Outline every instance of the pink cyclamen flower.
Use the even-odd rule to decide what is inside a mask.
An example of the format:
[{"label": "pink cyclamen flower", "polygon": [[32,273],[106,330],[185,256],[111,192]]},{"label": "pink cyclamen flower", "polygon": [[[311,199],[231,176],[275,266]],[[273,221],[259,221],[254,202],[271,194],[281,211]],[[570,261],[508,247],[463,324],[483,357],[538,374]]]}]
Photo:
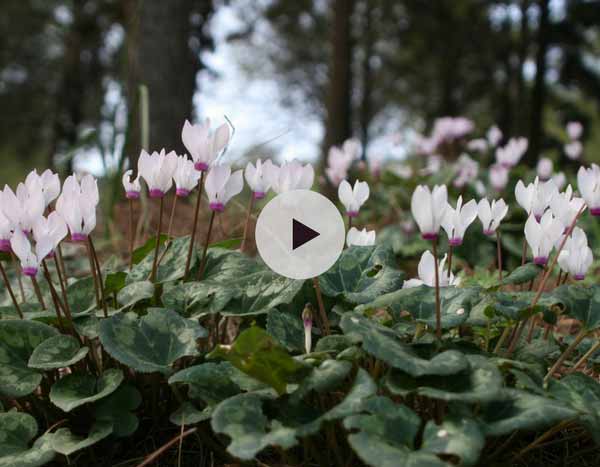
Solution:
[{"label": "pink cyclamen flower", "polygon": [[280,168],[274,165],[271,171],[271,186],[274,192],[278,194],[294,190],[310,190],[314,182],[314,169],[310,163],[303,165],[293,159],[291,162],[286,162]]},{"label": "pink cyclamen flower", "polygon": [[193,189],[197,187],[199,180],[201,176],[201,172],[195,169],[194,162],[190,160],[189,161],[185,155],[177,157],[177,163],[176,168],[173,174],[173,178],[176,186],[176,196],[181,197],[187,197]]},{"label": "pink cyclamen flower", "polygon": [[459,157],[455,166],[457,176],[454,180],[453,185],[458,188],[461,188],[475,179],[476,179],[479,169],[479,164],[474,160],[465,154],[464,154]]},{"label": "pink cyclamen flower", "polygon": [[477,215],[483,226],[483,233],[488,236],[494,235],[501,222],[508,212],[508,207],[503,199],[496,200],[492,200],[491,206],[488,199],[484,198],[479,201],[477,209]]},{"label": "pink cyclamen flower", "polygon": [[427,240],[434,240],[436,239],[447,208],[447,189],[445,185],[435,186],[431,191],[428,186],[418,185],[413,193],[411,200],[411,212],[421,232],[423,238]]},{"label": "pink cyclamen flower", "polygon": [[564,151],[568,158],[572,160],[577,160],[580,158],[583,151],[583,144],[579,141],[574,141],[569,143],[564,146]]},{"label": "pink cyclamen flower", "polygon": [[497,163],[507,168],[515,167],[527,150],[528,146],[528,139],[520,137],[522,138],[511,138],[504,147],[499,147],[496,151],[496,159]]},{"label": "pink cyclamen flower", "polygon": [[494,164],[489,167],[489,178],[490,184],[495,190],[500,192],[505,188],[508,183],[509,179],[509,169],[499,164]]},{"label": "pink cyclamen flower", "polygon": [[63,190],[56,203],[56,210],[62,217],[66,223],[70,232],[72,241],[77,242],[81,242],[86,241],[89,235],[96,226],[96,208],[99,202],[99,195],[96,179],[90,175],[84,176],[80,183],[74,175],[70,175],[65,181],[63,185]]},{"label": "pink cyclamen flower", "polygon": [[225,122],[212,133],[210,119],[206,119],[203,123],[192,125],[189,121],[185,121],[182,131],[182,140],[189,153],[192,158],[196,170],[201,171],[207,171],[216,159],[219,154],[227,145],[230,139],[230,132],[229,127]]},{"label": "pink cyclamen flower", "polygon": [[493,125],[493,126],[489,128],[486,134],[487,142],[488,140],[489,144],[492,148],[497,146],[501,141],[503,137],[503,133],[502,132],[496,125]]},{"label": "pink cyclamen flower", "polygon": [[545,181],[549,180],[552,176],[553,172],[553,163],[551,159],[547,158],[541,158],[538,162],[536,167],[537,175],[541,181]]},{"label": "pink cyclamen flower", "polygon": [[340,147],[334,146],[330,148],[327,160],[328,164],[325,172],[329,180],[334,186],[338,186],[348,175],[348,171],[353,162],[359,157],[361,145],[356,139],[349,139]]},{"label": "pink cyclamen flower", "polygon": [[16,229],[11,239],[11,248],[20,261],[23,274],[27,276],[34,277],[36,276],[43,258],[44,259],[49,255],[53,248],[52,240],[48,237],[42,238],[33,249],[31,243],[24,233],[20,229]]},{"label": "pink cyclamen flower", "polygon": [[216,165],[211,168],[206,178],[205,189],[208,197],[210,210],[219,212],[223,212],[228,201],[234,196],[238,194],[242,191],[244,185],[243,174],[243,169],[232,173],[230,165]]},{"label": "pink cyclamen flower", "polygon": [[487,151],[488,149],[488,143],[486,139],[482,138],[478,138],[470,141],[467,144],[467,149],[474,152],[483,153]]},{"label": "pink cyclamen flower", "polygon": [[462,203],[462,196],[459,196],[455,210],[451,205],[448,204],[441,225],[446,232],[448,237],[450,246],[458,246],[462,244],[465,233],[470,224],[474,221],[477,216],[477,203],[472,199],[463,206]]},{"label": "pink cyclamen flower", "polygon": [[123,175],[122,179],[122,183],[126,194],[126,198],[131,199],[139,199],[141,190],[140,176],[133,180],[132,179],[133,170],[127,170]]},{"label": "pink cyclamen flower", "polygon": [[173,150],[167,154],[163,148],[160,153],[154,151],[151,155],[142,149],[138,164],[138,172],[145,181],[149,189],[149,196],[152,198],[163,198],[173,185],[173,178],[177,165],[177,155]]},{"label": "pink cyclamen flower", "polygon": [[590,168],[581,167],[577,173],[578,189],[590,210],[591,216],[600,216],[600,167],[593,163]]},{"label": "pink cyclamen flower", "polygon": [[567,123],[566,128],[568,136],[571,141],[579,140],[581,138],[583,131],[583,126],[580,122],[576,121],[572,121]]},{"label": "pink cyclamen flower", "polygon": [[564,247],[559,256],[558,261],[560,268],[572,276],[576,280],[583,280],[593,261],[593,254],[588,245],[587,238],[584,231],[578,227],[575,227],[571,235],[567,240]]},{"label": "pink cyclamen flower", "polygon": [[530,215],[525,225],[525,237],[528,244],[532,251],[534,263],[540,265],[545,265],[555,244],[561,237],[563,233],[563,224],[555,218],[551,211],[546,211],[538,223],[534,215]]},{"label": "pink cyclamen flower", "polygon": [[367,182],[361,182],[357,180],[356,181],[353,188],[348,181],[343,180],[338,187],[338,196],[341,202],[344,206],[349,217],[354,217],[358,216],[360,208],[369,198],[370,192]]},{"label": "pink cyclamen flower", "polygon": [[252,191],[254,199],[263,199],[271,188],[271,185],[275,175],[274,174],[277,169],[271,161],[272,160],[267,160],[263,163],[261,159],[258,159],[255,166],[252,162],[248,162],[244,172],[246,182]]}]

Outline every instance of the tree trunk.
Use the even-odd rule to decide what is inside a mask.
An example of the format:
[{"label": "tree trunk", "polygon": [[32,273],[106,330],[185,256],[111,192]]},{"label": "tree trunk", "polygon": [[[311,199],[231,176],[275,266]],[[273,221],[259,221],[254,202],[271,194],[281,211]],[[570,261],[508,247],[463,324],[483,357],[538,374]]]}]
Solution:
[{"label": "tree trunk", "polygon": [[549,38],[549,0],[539,0],[540,15],[537,39],[536,66],[536,72],[531,104],[531,124],[529,138],[529,149],[527,155],[527,161],[531,166],[536,162],[539,157],[543,135],[543,128],[544,108],[547,92],[545,79],[547,68],[547,61],[546,57],[548,48]]},{"label": "tree trunk", "polygon": [[373,71],[371,63],[373,53],[374,37],[372,24],[375,9],[372,0],[365,0],[363,24],[363,31],[362,38],[364,42],[364,54],[362,64],[362,96],[360,110],[360,125],[362,148],[362,152],[361,157],[364,162],[367,158],[367,149],[369,141],[369,127],[373,116],[372,107],[373,75]]},{"label": "tree trunk", "polygon": [[[194,0],[171,0],[167,1],[147,0],[124,0],[123,5],[127,31],[127,70],[128,132],[124,153],[129,157],[130,165],[135,169],[141,148],[150,151],[163,149],[184,152],[181,136],[181,130],[185,119],[190,117],[192,110],[192,100],[196,85],[196,74],[200,67],[199,57],[192,52],[189,46],[191,30],[190,18],[194,5]],[[140,124],[140,88],[144,84],[148,91],[149,113],[149,147],[142,147]]]},{"label": "tree trunk", "polygon": [[327,103],[322,165],[326,164],[327,152],[331,146],[340,144],[351,136],[352,108],[352,60],[353,44],[351,30],[351,21],[355,0],[333,0],[333,24],[331,38],[331,47],[332,51],[329,76],[329,87]]}]

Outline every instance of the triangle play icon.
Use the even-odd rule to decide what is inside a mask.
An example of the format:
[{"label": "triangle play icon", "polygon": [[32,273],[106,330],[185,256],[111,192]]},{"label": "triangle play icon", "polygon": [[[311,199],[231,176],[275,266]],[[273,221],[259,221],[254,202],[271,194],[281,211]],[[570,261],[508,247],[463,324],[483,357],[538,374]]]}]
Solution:
[{"label": "triangle play icon", "polygon": [[320,233],[312,229],[304,224],[293,218],[292,233],[292,250],[296,249],[317,237],[321,234]]}]

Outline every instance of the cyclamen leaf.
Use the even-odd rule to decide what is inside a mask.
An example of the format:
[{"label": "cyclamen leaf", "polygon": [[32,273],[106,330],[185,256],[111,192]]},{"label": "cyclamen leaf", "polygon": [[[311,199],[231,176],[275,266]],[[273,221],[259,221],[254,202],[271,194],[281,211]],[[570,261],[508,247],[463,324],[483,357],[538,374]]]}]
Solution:
[{"label": "cyclamen leaf", "polygon": [[414,377],[429,375],[452,375],[468,369],[469,363],[466,357],[460,352],[453,350],[446,351],[438,354],[429,360],[422,358],[408,345],[399,340],[393,330],[379,325],[372,320],[358,313],[347,313],[341,318],[340,326],[346,335],[359,337],[362,341],[362,347],[366,352],[383,361],[392,367],[399,369]]},{"label": "cyclamen leaf", "polygon": [[304,327],[300,312],[296,313],[286,310],[274,310],[267,315],[267,332],[290,351],[304,352]]},{"label": "cyclamen leaf", "polygon": [[533,263],[528,263],[518,267],[502,280],[502,284],[507,285],[517,285],[526,283],[534,279],[540,274],[541,268]]},{"label": "cyclamen leaf", "polygon": [[91,427],[90,432],[86,438],[82,438],[73,434],[68,428],[61,428],[59,429],[51,435],[51,445],[53,450],[63,455],[68,456],[78,451],[94,445],[111,434],[113,430],[112,422],[97,422]]},{"label": "cyclamen leaf", "polygon": [[223,358],[241,371],[271,386],[281,395],[285,392],[287,384],[299,382],[311,371],[310,367],[292,358],[281,345],[276,342],[272,337],[259,327],[253,326],[240,334],[231,346],[220,346],[208,355],[208,358]]},{"label": "cyclamen leaf", "polygon": [[333,297],[341,296],[349,302],[357,304],[369,302],[381,295],[399,289],[402,285],[404,273],[395,268],[396,262],[392,250],[386,246],[380,245],[368,247],[353,246],[344,250],[337,262],[325,273],[319,277],[319,283],[323,294]]},{"label": "cyclamen leaf", "polygon": [[42,376],[40,372],[28,367],[28,362],[36,347],[49,338],[58,335],[58,331],[54,328],[38,322],[22,320],[0,320],[0,393],[8,397],[16,398],[25,396],[33,392],[41,382]]},{"label": "cyclamen leaf", "polygon": [[131,283],[124,287],[119,293],[117,297],[118,302],[121,304],[122,308],[128,308],[143,300],[151,299],[154,295],[155,289],[155,285],[149,281],[141,281],[137,282]]},{"label": "cyclamen leaf", "polygon": [[[133,251],[132,261],[134,265],[138,264],[143,260],[150,254],[154,252],[156,245],[156,241],[157,237],[155,236],[147,241],[144,245],[138,248]],[[162,234],[159,238],[159,243],[161,247],[164,243],[168,240],[168,236],[166,234]]]},{"label": "cyclamen leaf", "polygon": [[86,347],[81,348],[78,340],[71,336],[61,334],[47,339],[35,348],[29,360],[28,365],[31,368],[45,370],[63,368],[78,362],[86,356],[89,349]]},{"label": "cyclamen leaf", "polygon": [[468,467],[470,466],[477,465],[481,451],[485,445],[485,438],[478,424],[473,420],[463,417],[449,417],[439,425],[432,421],[427,422],[423,435],[423,442],[421,451],[444,455],[457,455],[461,460],[461,465]]},{"label": "cyclamen leaf", "polygon": [[[159,248],[159,258],[162,257],[157,273],[156,282],[161,284],[178,280],[184,277],[185,273],[185,259],[188,253],[190,239],[189,235],[175,239],[168,244],[166,253],[162,256],[164,248]],[[134,266],[133,270],[129,273],[126,281],[128,284],[147,280],[151,273],[154,260],[154,249],[152,248],[151,253],[147,254],[139,263]],[[194,267],[198,259],[196,254],[192,254],[191,268]]]},{"label": "cyclamen leaf", "polygon": [[53,385],[50,391],[50,400],[58,407],[67,412],[87,403],[94,402],[107,396],[116,390],[123,380],[123,374],[121,370],[117,369],[108,369],[97,380],[92,374],[80,374],[76,373],[70,374],[62,378]]},{"label": "cyclamen leaf", "polygon": [[6,413],[0,413],[0,467],[36,467],[44,465],[51,461],[55,456],[55,452],[51,446],[51,435],[45,435],[37,439],[30,449],[29,444],[38,432],[38,428],[37,423],[31,415],[24,413],[11,411]]},{"label": "cyclamen leaf", "polygon": [[217,363],[208,362],[203,364],[190,367],[176,373],[169,378],[169,384],[181,383],[189,385],[189,397],[201,399],[208,405],[215,405],[223,400],[240,393],[241,391],[238,385],[233,382],[231,378],[231,372],[227,367],[231,365],[227,362]]},{"label": "cyclamen leaf", "polygon": [[562,286],[551,292],[550,297],[560,300],[565,305],[567,313],[581,322],[584,328],[590,331],[600,328],[600,287],[596,286],[589,288],[584,288],[576,286]]},{"label": "cyclamen leaf", "polygon": [[129,436],[136,431],[139,423],[138,417],[132,412],[140,406],[142,399],[140,392],[133,386],[127,384],[123,384],[114,392],[94,404],[93,412],[96,420],[108,423],[113,427],[113,436],[124,437]]},{"label": "cyclamen leaf", "polygon": [[153,372],[170,373],[172,364],[181,357],[198,355],[196,340],[207,336],[207,331],[196,322],[182,317],[170,310],[152,309],[142,318],[133,313],[118,314],[101,321],[99,337],[104,348],[113,358],[137,371],[145,373]]}]

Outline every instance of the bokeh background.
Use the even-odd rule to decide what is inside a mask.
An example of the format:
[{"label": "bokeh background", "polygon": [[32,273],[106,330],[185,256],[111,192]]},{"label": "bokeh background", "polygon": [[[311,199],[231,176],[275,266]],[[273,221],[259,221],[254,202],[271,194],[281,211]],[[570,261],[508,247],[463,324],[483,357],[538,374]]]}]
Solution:
[{"label": "bokeh background", "polygon": [[[244,157],[269,156],[282,160],[297,158],[322,163],[328,148],[353,136],[362,141],[363,155],[399,158],[410,152],[419,133],[427,133],[436,117],[461,115],[473,119],[480,129],[497,123],[506,137],[523,135],[530,140],[526,160],[532,165],[544,154],[559,164],[567,164],[563,151],[565,122],[576,120],[584,123],[584,160],[594,160],[600,148],[599,123],[600,85],[600,0],[230,0],[3,0],[0,16],[0,134],[1,182],[12,184],[33,167],[51,167],[64,173],[77,169],[108,176],[135,162],[141,146],[152,150],[164,148],[185,152],[179,136],[184,119],[212,118],[220,124],[227,116],[236,130],[227,157],[230,162],[242,162]],[[140,122],[144,101],[148,106],[148,134],[142,134]]]}]

